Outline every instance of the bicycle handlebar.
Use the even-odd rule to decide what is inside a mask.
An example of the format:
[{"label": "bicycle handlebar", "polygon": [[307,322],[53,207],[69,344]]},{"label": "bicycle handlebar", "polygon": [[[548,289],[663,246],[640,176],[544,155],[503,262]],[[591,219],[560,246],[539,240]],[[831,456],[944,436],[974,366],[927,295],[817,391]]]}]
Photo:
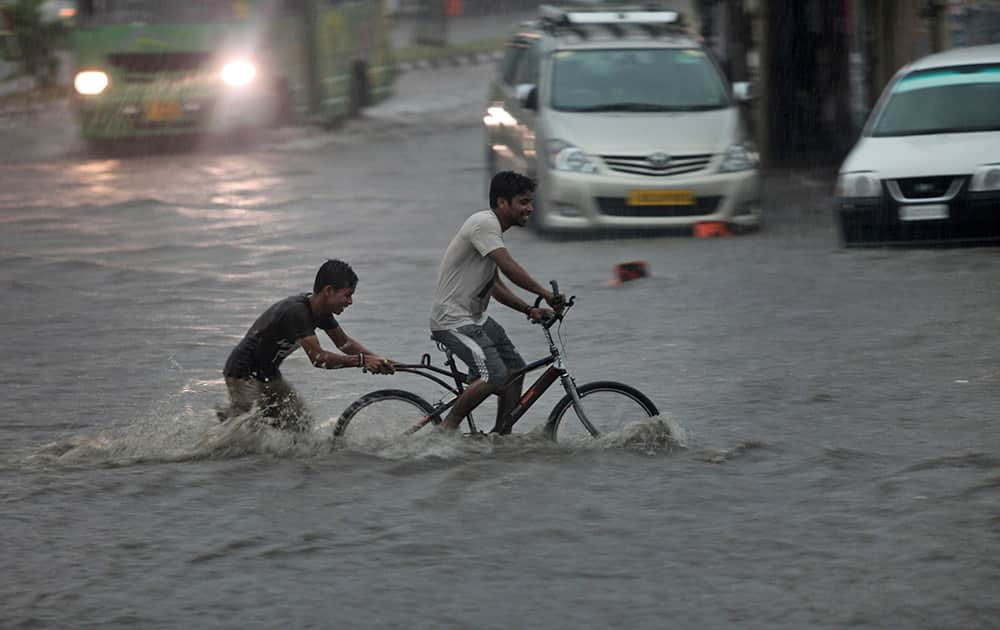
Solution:
[{"label": "bicycle handlebar", "polygon": [[[550,317],[543,318],[542,320],[532,323],[537,323],[548,329],[557,322],[562,320],[566,312],[570,308],[575,304],[575,296],[571,296],[567,299],[565,295],[559,293],[559,288],[556,280],[551,280],[550,283],[552,287],[553,301],[560,305],[557,312]],[[534,302],[534,308],[539,308],[543,298],[539,295]]]}]

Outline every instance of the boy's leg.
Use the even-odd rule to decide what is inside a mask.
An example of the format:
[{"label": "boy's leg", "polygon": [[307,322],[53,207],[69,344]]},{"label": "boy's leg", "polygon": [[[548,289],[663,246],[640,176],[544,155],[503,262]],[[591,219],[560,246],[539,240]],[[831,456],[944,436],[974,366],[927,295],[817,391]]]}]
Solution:
[{"label": "boy's leg", "polygon": [[270,419],[270,424],[276,428],[300,432],[308,430],[311,425],[311,417],[307,410],[305,405],[293,387],[283,377],[263,384],[265,403],[263,407],[265,416]]},{"label": "boy's leg", "polygon": [[260,402],[262,397],[261,383],[253,379],[246,379],[226,376],[225,380],[229,401],[228,407],[215,409],[220,422],[248,413],[252,408],[254,404]]}]

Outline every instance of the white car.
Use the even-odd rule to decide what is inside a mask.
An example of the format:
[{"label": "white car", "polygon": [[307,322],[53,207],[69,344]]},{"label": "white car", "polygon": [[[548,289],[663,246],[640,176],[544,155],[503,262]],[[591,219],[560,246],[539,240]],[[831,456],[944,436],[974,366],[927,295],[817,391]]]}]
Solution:
[{"label": "white car", "polygon": [[837,183],[835,212],[844,246],[935,241],[979,241],[1000,239],[1000,44],[956,49],[923,58],[901,69],[884,91],[865,126],[861,137],[841,166]]},{"label": "white car", "polygon": [[506,169],[524,172],[538,180],[532,226],[541,230],[555,232],[697,228],[700,223],[725,225],[737,229],[759,228],[761,218],[761,189],[757,153],[745,126],[739,103],[749,99],[749,84],[730,85],[703,45],[680,23],[681,15],[672,11],[629,9],[610,10],[543,7],[540,20],[526,24],[512,37],[492,83],[485,121],[487,175]]}]

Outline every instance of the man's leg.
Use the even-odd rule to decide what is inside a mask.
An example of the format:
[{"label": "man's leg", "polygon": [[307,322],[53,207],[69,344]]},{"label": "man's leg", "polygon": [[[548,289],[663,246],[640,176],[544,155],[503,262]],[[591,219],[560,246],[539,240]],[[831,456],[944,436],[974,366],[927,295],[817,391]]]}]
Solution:
[{"label": "man's leg", "polygon": [[[489,337],[498,356],[503,363],[504,369],[508,374],[516,371],[524,367],[525,363],[502,327],[493,318],[488,318],[483,327],[485,334]],[[523,386],[523,374],[511,382],[499,395],[496,423],[491,433],[510,434],[514,422],[509,416],[520,400]]]},{"label": "man's leg", "polygon": [[489,433],[497,433],[503,435],[510,434],[513,423],[509,417],[511,412],[519,402],[522,393],[523,383],[523,375],[521,375],[507,386],[499,395],[497,410],[497,415],[495,425]]},{"label": "man's leg", "polygon": [[441,424],[441,428],[456,429],[464,419],[470,413],[491,394],[495,391],[491,383],[479,378],[467,387],[462,393]]},{"label": "man's leg", "polygon": [[474,380],[462,393],[441,424],[442,428],[455,429],[489,395],[494,393],[505,383],[507,376],[507,368],[494,346],[493,341],[485,331],[484,326],[476,325],[466,325],[453,330],[432,332],[432,339],[443,345],[468,366],[470,375]]}]

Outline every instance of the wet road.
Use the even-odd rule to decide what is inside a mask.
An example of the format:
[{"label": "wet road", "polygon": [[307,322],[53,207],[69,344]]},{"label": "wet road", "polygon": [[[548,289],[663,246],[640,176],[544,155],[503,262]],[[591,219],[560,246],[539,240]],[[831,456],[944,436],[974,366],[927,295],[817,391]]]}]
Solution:
[{"label": "wet road", "polygon": [[[281,297],[309,289],[317,264],[330,255],[351,261],[361,278],[354,306],[340,319],[348,332],[379,352],[407,361],[433,350],[425,329],[439,255],[466,215],[484,206],[480,117],[484,70],[476,67],[406,75],[397,98],[331,134],[279,130],[248,149],[94,160],[63,138],[58,108],[6,125],[0,179],[1,382],[0,497],[6,544],[0,615],[7,627],[606,627],[653,628],[996,627],[1000,581],[1000,433],[996,425],[1000,249],[838,250],[828,205],[830,182],[806,173],[777,175],[767,181],[767,227],[758,234],[710,240],[671,237],[550,243],[520,229],[507,234],[510,251],[539,279],[556,278],[580,303],[562,331],[568,362],[580,381],[613,377],[645,390],[680,432],[673,448],[622,448],[614,441],[582,446],[550,445],[529,436],[488,443],[435,436],[391,443],[340,443],[330,439],[331,421],[359,394],[382,386],[422,388],[410,378],[312,370],[299,352],[283,370],[310,405],[319,425],[306,440],[216,422],[213,410],[225,397],[220,371],[226,355],[260,310]],[[541,336],[517,315],[493,309],[526,356],[542,355]],[[617,287],[606,286],[615,262],[647,260],[653,276]],[[34,124],[38,143],[19,146]]]}]

